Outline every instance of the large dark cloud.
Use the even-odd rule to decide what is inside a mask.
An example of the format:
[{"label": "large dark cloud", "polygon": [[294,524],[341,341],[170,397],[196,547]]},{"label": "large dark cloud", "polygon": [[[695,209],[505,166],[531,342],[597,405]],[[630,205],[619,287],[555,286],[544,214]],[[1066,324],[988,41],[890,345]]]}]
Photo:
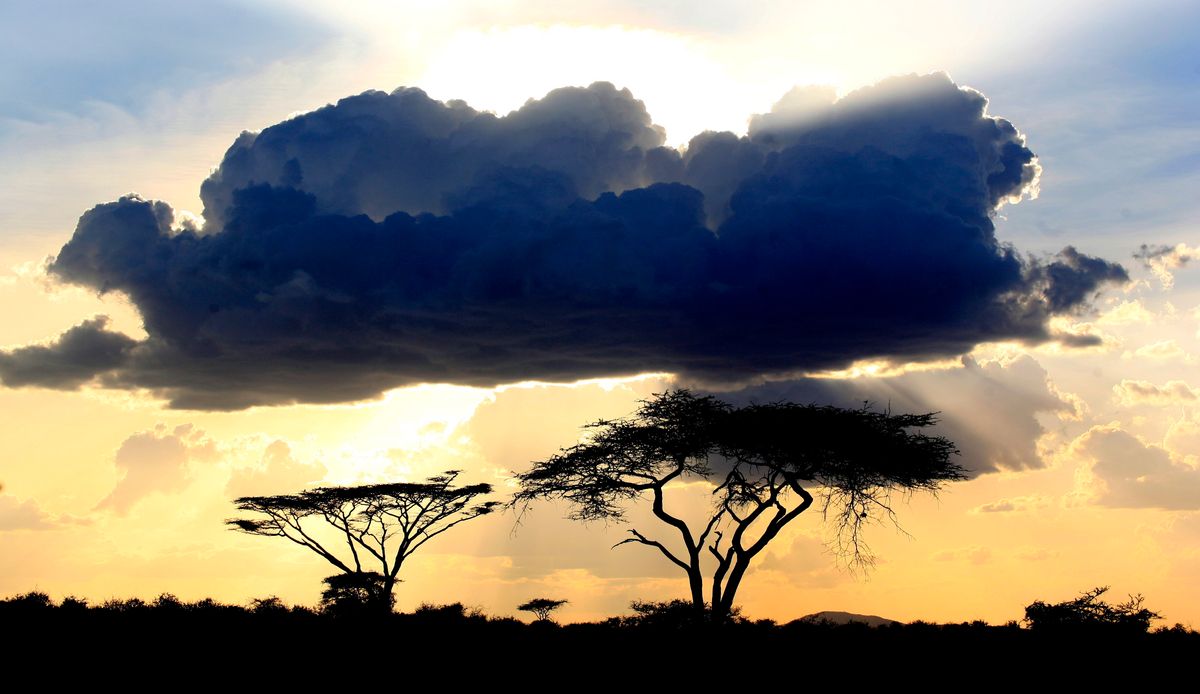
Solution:
[{"label": "large dark cloud", "polygon": [[675,372],[710,382],[841,365],[866,357],[924,358],[962,353],[989,339],[1049,340],[1048,317],[1077,310],[1106,282],[1124,280],[1124,269],[1068,248],[1055,259],[1034,260],[996,241],[991,219],[999,204],[1019,197],[1036,176],[1037,162],[1012,124],[986,115],[983,96],[934,75],[895,78],[832,102],[824,91],[794,90],[769,114],[753,118],[748,136],[705,132],[681,153],[668,148],[639,101],[607,84],[557,90],[503,118],[475,111],[460,102],[440,103],[413,89],[367,93],[238,139],[203,188],[204,227],[175,227],[167,205],[130,196],[87,212],[49,270],[65,282],[128,295],[140,311],[149,337],[134,346],[119,342],[98,323],[83,324],[67,335],[121,346],[68,377],[21,369],[23,350],[7,353],[1,375],[8,385],[74,386],[88,372],[110,387],[153,388],[178,407],[231,408],[298,401],[341,401],[373,396],[391,387],[423,381],[487,385],[526,379],[563,380],[646,371]]},{"label": "large dark cloud", "polygon": [[107,317],[99,316],[85,321],[62,334],[53,345],[32,345],[0,353],[0,380],[10,387],[33,385],[63,389],[73,389],[94,378],[96,374],[119,368],[127,362],[130,353],[138,343],[124,334],[107,331]]},{"label": "large dark cloud", "polygon": [[[515,175],[533,183],[554,182],[551,195],[567,202],[577,197],[591,199],[607,191],[621,191],[659,181],[656,170],[678,159],[678,153],[663,147],[665,131],[654,125],[641,102],[603,82],[586,89],[559,89],[504,118],[476,111],[461,101],[438,102],[416,88],[401,88],[392,93],[368,92],[256,133],[244,132],[226,154],[219,168],[200,188],[207,228],[222,229],[236,192],[256,182],[295,188],[314,195],[317,212],[348,215],[365,214],[378,221],[396,212],[444,214],[480,195],[478,188],[508,197],[528,191],[508,189],[502,179]],[[529,170],[546,175],[528,179]]]}]

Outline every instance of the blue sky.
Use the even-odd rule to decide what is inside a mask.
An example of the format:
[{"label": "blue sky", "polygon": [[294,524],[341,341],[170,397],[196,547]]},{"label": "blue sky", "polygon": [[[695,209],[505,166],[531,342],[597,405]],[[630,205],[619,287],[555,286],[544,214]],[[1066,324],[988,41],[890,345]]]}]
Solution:
[{"label": "blue sky", "polygon": [[268,5],[222,0],[200,3],[163,3],[140,0],[116,0],[100,3],[53,0],[38,2],[16,0],[0,5],[0,61],[10,67],[0,74],[0,117],[39,121],[56,112],[80,113],[85,102],[100,101],[140,114],[156,91],[200,85],[261,68],[265,63],[308,51],[335,37],[311,18]]}]

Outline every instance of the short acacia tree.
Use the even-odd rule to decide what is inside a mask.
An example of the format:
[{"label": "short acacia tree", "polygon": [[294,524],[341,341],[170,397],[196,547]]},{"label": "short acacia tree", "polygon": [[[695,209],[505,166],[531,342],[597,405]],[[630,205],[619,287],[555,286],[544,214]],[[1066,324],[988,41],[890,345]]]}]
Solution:
[{"label": "short acacia tree", "polygon": [[493,491],[489,483],[453,486],[460,471],[448,471],[425,481],[314,488],[294,494],[240,497],[235,502],[238,509],[256,516],[225,521],[234,529],[254,535],[284,538],[321,556],[342,572],[328,579],[321,599],[324,606],[344,609],[350,602],[389,612],[394,601],[392,592],[403,563],[427,542],[462,523],[492,512],[499,502],[475,500]]},{"label": "short acacia tree", "polygon": [[537,621],[542,622],[551,621],[551,614],[569,601],[565,600],[560,600],[545,598],[535,598],[522,604],[517,607],[518,610],[530,612],[534,614]]},{"label": "short acacia tree", "polygon": [[[780,403],[734,407],[716,398],[677,389],[648,399],[632,417],[593,422],[585,442],[568,448],[516,475],[519,489],[511,502],[523,514],[533,501],[561,499],[569,503],[574,520],[624,520],[628,504],[649,500],[653,515],[678,537],[673,548],[633,527],[624,543],[652,546],[687,576],[691,604],[698,616],[707,614],[715,621],[726,621],[733,612],[736,593],[753,561],[787,524],[812,506],[819,495],[824,514],[835,521],[838,553],[857,565],[872,560],[861,531],[870,520],[895,517],[890,502],[890,492],[937,491],[944,482],[966,478],[965,470],[951,459],[957,452],[950,440],[916,431],[937,423],[935,414],[894,414],[870,410]],[[697,529],[665,508],[664,488],[672,482],[705,480],[712,486],[712,512]],[[705,595],[706,566],[710,568],[708,600]]]}]

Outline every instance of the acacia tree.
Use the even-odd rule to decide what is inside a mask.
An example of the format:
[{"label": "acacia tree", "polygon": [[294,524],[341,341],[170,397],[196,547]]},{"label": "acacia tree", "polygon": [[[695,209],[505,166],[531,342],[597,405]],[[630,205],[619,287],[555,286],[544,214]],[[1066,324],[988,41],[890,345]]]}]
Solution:
[{"label": "acacia tree", "polygon": [[551,614],[556,610],[568,603],[568,600],[551,599],[547,598],[535,598],[518,606],[517,610],[532,612],[535,616],[537,621],[542,622],[551,621]]},{"label": "acacia tree", "polygon": [[[951,459],[957,452],[950,440],[913,431],[936,424],[936,414],[896,415],[871,410],[779,403],[736,408],[711,396],[699,396],[677,389],[646,400],[632,417],[590,423],[586,442],[567,448],[516,476],[519,488],[511,503],[524,513],[532,501],[554,499],[567,500],[573,520],[624,520],[629,503],[649,498],[651,512],[680,539],[674,550],[634,527],[618,546],[631,543],[653,547],[687,575],[692,607],[699,616],[710,610],[714,621],[723,621],[732,613],[736,593],[753,561],[780,531],[821,497],[823,514],[834,521],[839,555],[858,565],[872,561],[861,532],[869,521],[895,517],[889,501],[891,492],[937,491],[944,482],[966,478],[964,470]],[[663,490],[670,482],[704,479],[713,485],[713,510],[697,529],[666,509]],[[708,602],[705,596],[705,564],[711,567]]]},{"label": "acacia tree", "polygon": [[[325,602],[332,605],[361,601],[389,611],[393,602],[392,593],[399,571],[408,557],[435,537],[464,522],[492,512],[499,503],[495,501],[476,503],[475,499],[492,492],[491,485],[483,483],[453,487],[459,471],[451,470],[420,483],[391,483],[315,488],[294,494],[240,497],[235,502],[238,510],[254,513],[259,517],[230,519],[225,522],[233,528],[250,534],[271,537],[282,537],[319,555],[343,573],[326,580]],[[314,527],[323,525],[335,530],[338,546],[326,539],[323,543]]]}]

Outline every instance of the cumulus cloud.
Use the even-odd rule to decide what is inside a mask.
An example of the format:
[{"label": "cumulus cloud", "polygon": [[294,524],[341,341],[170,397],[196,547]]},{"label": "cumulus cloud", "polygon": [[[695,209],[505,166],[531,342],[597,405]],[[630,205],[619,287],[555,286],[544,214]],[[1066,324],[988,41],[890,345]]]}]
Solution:
[{"label": "cumulus cloud", "polygon": [[962,454],[958,461],[972,473],[1039,468],[1045,465],[1036,444],[1046,431],[1037,418],[1038,412],[1074,415],[1076,405],[1049,383],[1045,369],[1028,355],[1009,361],[980,362],[964,357],[961,368],[911,372],[895,377],[842,379],[813,378],[766,384],[721,395],[737,402],[769,402],[779,400],[836,404],[843,407],[860,407],[865,402],[904,413],[940,411],[940,423],[927,433],[945,436],[956,443]]},{"label": "cumulus cloud", "polygon": [[302,190],[313,197],[317,213],[353,216],[364,213],[379,222],[395,212],[443,214],[487,200],[531,204],[538,200],[521,199],[521,185],[543,187],[532,194],[548,204],[641,187],[663,178],[658,169],[678,162],[678,153],[663,147],[666,131],[653,124],[641,101],[605,82],[586,89],[558,89],[504,117],[474,110],[462,101],[438,102],[416,88],[400,88],[390,94],[375,91],[343,99],[337,105],[296,117],[258,133],[243,132],[226,154],[220,166],[201,187],[206,229],[223,230],[238,191],[257,183]]},{"label": "cumulus cloud", "polygon": [[125,335],[107,330],[108,317],[97,316],[67,330],[52,344],[27,346],[0,353],[0,378],[9,388],[32,385],[61,389],[75,389],[96,375],[123,366],[137,342]]},{"label": "cumulus cloud", "polygon": [[922,359],[962,354],[981,341],[1070,339],[1047,328],[1052,315],[1076,312],[1107,283],[1126,281],[1125,269],[1068,247],[1052,258],[1028,258],[994,238],[995,209],[1033,192],[1040,168],[1013,124],[986,114],[986,98],[939,75],[896,77],[833,101],[829,92],[795,90],[753,122],[747,136],[704,132],[681,152],[663,147],[663,134],[633,95],[605,83],[557,90],[503,117],[477,112],[461,102],[437,102],[415,89],[369,92],[239,138],[202,188],[205,224],[179,223],[168,205],[131,196],[87,211],[48,271],[61,281],[127,295],[140,312],[148,338],[136,343],[94,321],[76,327],[55,344],[0,353],[0,377],[9,386],[75,387],[93,378],[106,387],[151,389],[181,408],[234,409],[255,405],[364,399],[393,387],[428,381],[488,386],[530,379],[561,381],[644,372],[668,372],[713,382],[840,366],[867,357]]},{"label": "cumulus cloud", "polygon": [[114,462],[123,475],[110,494],[98,504],[97,509],[110,509],[119,514],[126,514],[138,500],[153,492],[167,493],[181,490],[188,482],[189,463],[194,460],[204,461],[214,459],[217,453],[215,444],[190,425],[186,424],[169,430],[161,426],[151,431],[135,434],[127,438],[117,451]]},{"label": "cumulus cloud", "polygon": [[0,494],[0,531],[21,530],[40,530],[52,528],[55,524],[51,515],[40,508],[36,501],[30,499],[22,501],[13,496],[6,494]]},{"label": "cumulus cloud", "polygon": [[1171,359],[1186,356],[1186,352],[1175,339],[1167,339],[1142,346],[1133,353],[1136,356],[1145,357],[1153,359]]},{"label": "cumulus cloud", "polygon": [[1149,324],[1155,320],[1155,315],[1145,307],[1139,299],[1138,300],[1124,301],[1102,314],[1096,319],[1096,323],[1103,325],[1116,325]]},{"label": "cumulus cloud", "polygon": [[49,530],[90,524],[90,519],[69,514],[55,514],[45,511],[35,499],[21,500],[10,494],[0,494],[0,532],[15,530]]},{"label": "cumulus cloud", "polygon": [[1175,456],[1191,466],[1200,468],[1200,414],[1192,410],[1171,423],[1163,438],[1163,445]]},{"label": "cumulus cloud", "polygon": [[1106,506],[1129,508],[1156,508],[1172,510],[1200,510],[1200,469],[1174,459],[1167,449],[1146,443],[1114,424],[1093,427],[1071,443],[1070,451],[1085,463],[1084,492],[1093,502]]},{"label": "cumulus cloud", "polygon": [[264,449],[261,461],[257,467],[234,470],[225,489],[227,494],[232,497],[293,493],[298,490],[310,487],[324,478],[328,470],[318,462],[307,463],[299,460],[293,455],[291,448],[285,441],[275,440]]},{"label": "cumulus cloud", "polygon": [[1150,270],[1159,281],[1163,289],[1171,289],[1174,284],[1174,271],[1182,268],[1200,256],[1200,248],[1190,247],[1184,243],[1173,245],[1151,245],[1143,244],[1133,256]]},{"label": "cumulus cloud", "polygon": [[789,542],[786,538],[781,538],[769,545],[752,571],[760,576],[762,572],[778,572],[791,586],[810,588],[829,588],[850,578],[847,573],[839,569],[829,547],[819,539],[797,533]]},{"label": "cumulus cloud", "polygon": [[1114,395],[1119,403],[1126,406],[1143,405],[1164,405],[1190,403],[1196,402],[1198,398],[1197,391],[1184,382],[1177,380],[1169,381],[1160,386],[1148,381],[1123,379],[1120,383],[1113,387]]},{"label": "cumulus cloud", "polygon": [[1024,512],[1041,508],[1048,506],[1049,501],[1046,497],[1037,495],[1001,499],[994,502],[986,503],[972,509],[971,513],[1001,513]]}]

